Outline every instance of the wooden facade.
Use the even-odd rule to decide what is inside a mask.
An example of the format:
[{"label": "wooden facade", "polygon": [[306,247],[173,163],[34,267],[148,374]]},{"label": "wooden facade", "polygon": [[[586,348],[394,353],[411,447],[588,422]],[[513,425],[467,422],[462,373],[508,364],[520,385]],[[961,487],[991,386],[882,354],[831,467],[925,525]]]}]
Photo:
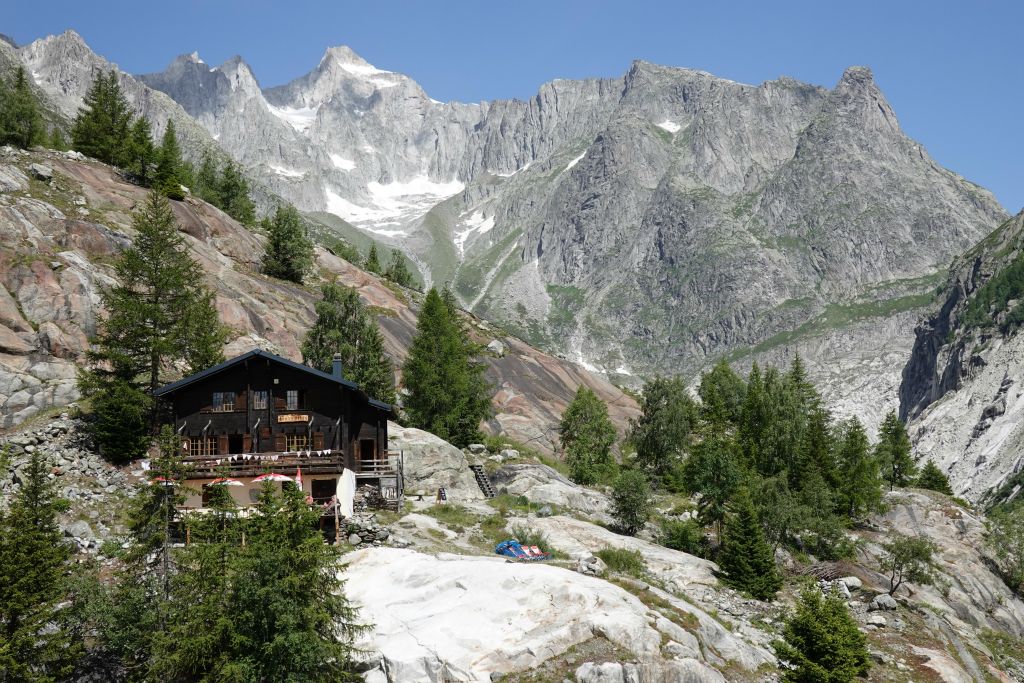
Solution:
[{"label": "wooden facade", "polygon": [[334,373],[328,374],[261,350],[254,350],[157,390],[165,419],[181,437],[183,460],[190,470],[188,478],[198,483],[224,475],[244,480],[269,471],[293,476],[301,466],[309,490],[315,480],[321,481],[318,494],[347,467],[362,480],[391,479],[401,467],[387,450],[387,422],[392,413],[391,406],[367,396],[355,383],[344,379],[340,361],[335,359]]}]

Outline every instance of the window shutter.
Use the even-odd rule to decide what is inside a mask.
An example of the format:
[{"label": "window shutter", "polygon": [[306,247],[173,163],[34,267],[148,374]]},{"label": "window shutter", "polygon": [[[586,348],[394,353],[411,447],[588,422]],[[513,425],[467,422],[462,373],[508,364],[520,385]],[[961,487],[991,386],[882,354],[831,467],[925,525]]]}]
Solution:
[{"label": "window shutter", "polygon": [[260,431],[260,435],[261,439],[269,439],[271,435],[271,431],[270,427],[261,427]]},{"label": "window shutter", "polygon": [[218,454],[228,454],[229,450],[229,441],[227,435],[220,435],[218,438]]},{"label": "window shutter", "polygon": [[235,405],[235,410],[245,411],[247,407],[247,392],[243,391],[236,394]]},{"label": "window shutter", "polygon": [[324,445],[324,435],[322,431],[318,431],[313,434],[313,449],[318,450],[323,449]]},{"label": "window shutter", "polygon": [[279,452],[284,452],[286,444],[284,432],[279,432],[274,434],[273,441],[274,444],[273,449]]},{"label": "window shutter", "polygon": [[283,397],[275,397],[274,402],[275,410],[286,410],[287,406],[286,399]]},{"label": "window shutter", "polygon": [[252,452],[252,438],[251,434],[245,434],[243,437],[243,451],[247,453]]}]

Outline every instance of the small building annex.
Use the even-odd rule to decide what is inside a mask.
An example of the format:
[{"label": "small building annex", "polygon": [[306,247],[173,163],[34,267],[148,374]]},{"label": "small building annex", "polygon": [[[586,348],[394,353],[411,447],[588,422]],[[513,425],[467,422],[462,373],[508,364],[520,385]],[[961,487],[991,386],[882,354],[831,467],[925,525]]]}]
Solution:
[{"label": "small building annex", "polygon": [[230,481],[233,500],[243,508],[255,503],[261,484],[252,480],[270,473],[292,481],[302,472],[298,484],[318,505],[337,501],[344,469],[354,472],[357,483],[373,485],[386,506],[397,505],[402,497],[401,455],[387,452],[387,425],[393,407],[368,396],[357,384],[344,378],[341,360],[336,357],[330,374],[265,351],[256,349],[158,389],[154,394],[161,402],[165,422],[171,424],[181,439],[182,459],[188,470],[186,485],[195,492],[186,502],[185,508],[202,508],[209,487],[215,480]]}]

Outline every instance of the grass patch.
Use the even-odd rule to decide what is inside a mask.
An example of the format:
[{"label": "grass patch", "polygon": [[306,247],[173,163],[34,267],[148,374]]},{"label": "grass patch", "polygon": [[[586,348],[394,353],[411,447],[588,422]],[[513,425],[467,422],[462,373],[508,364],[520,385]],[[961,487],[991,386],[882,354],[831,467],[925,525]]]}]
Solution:
[{"label": "grass patch", "polygon": [[646,573],[646,565],[639,551],[608,547],[600,550],[595,553],[607,566],[610,571],[640,578]]},{"label": "grass patch", "polygon": [[524,512],[529,513],[533,508],[528,498],[522,495],[514,495],[506,493],[502,493],[487,501],[489,505],[495,508],[502,517],[506,517],[510,511]]},{"label": "grass patch", "polygon": [[1024,667],[1024,640],[1018,639],[1006,633],[987,628],[979,630],[978,636],[981,641],[991,652],[997,665],[1003,669],[1008,669]]},{"label": "grass patch", "polygon": [[433,517],[453,530],[457,532],[465,531],[466,528],[471,527],[478,523],[479,517],[461,505],[448,503],[450,504],[436,504],[422,511],[425,514]]},{"label": "grass patch", "polygon": [[509,530],[510,537],[519,541],[522,546],[538,546],[543,552],[551,554],[554,558],[566,558],[567,556],[559,552],[551,546],[547,536],[542,532],[526,525],[522,524],[513,524]]}]

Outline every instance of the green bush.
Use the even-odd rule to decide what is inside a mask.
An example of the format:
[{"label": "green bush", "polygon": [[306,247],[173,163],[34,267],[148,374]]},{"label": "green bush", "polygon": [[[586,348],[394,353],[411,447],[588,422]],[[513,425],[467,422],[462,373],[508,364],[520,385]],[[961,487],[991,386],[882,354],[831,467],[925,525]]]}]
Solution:
[{"label": "green bush", "polygon": [[619,531],[631,536],[641,529],[646,522],[651,510],[651,491],[646,477],[642,472],[634,470],[628,470],[622,472],[615,481],[612,497],[612,514]]},{"label": "green bush", "polygon": [[665,547],[701,557],[707,557],[709,553],[708,541],[702,526],[694,520],[675,520],[667,519],[662,521],[659,543]]},{"label": "green bush", "polygon": [[783,633],[783,640],[774,644],[777,656],[792,667],[785,671],[782,679],[788,683],[849,683],[868,672],[870,665],[865,635],[861,633],[843,601],[835,596],[824,597],[816,587],[809,586],[801,594],[794,613],[788,618]]},{"label": "green bush", "polygon": [[639,551],[608,547],[595,553],[607,566],[610,571],[640,577],[644,575],[646,566],[642,556]]}]

